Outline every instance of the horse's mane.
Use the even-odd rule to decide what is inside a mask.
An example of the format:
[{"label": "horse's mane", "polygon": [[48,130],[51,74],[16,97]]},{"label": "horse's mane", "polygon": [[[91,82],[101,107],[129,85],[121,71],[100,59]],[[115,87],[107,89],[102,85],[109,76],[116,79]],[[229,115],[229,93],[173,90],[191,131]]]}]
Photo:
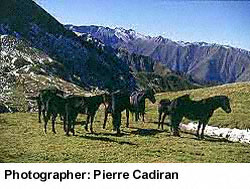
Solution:
[{"label": "horse's mane", "polygon": [[223,95],[219,95],[215,96],[209,97],[205,99],[202,100],[205,101],[218,101],[219,102],[224,99],[228,99],[229,101],[229,98],[227,96]]}]

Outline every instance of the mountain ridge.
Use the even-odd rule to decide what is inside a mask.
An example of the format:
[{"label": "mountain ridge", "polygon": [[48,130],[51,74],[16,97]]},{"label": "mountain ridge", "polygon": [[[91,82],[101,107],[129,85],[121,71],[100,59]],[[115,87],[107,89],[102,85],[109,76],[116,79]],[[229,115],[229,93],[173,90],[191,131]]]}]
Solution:
[{"label": "mountain ridge", "polygon": [[217,84],[230,83],[250,80],[249,74],[250,70],[250,51],[225,45],[221,45],[213,43],[199,42],[195,42],[193,43],[180,41],[176,42],[161,36],[156,37],[152,37],[140,34],[132,30],[121,29],[117,28],[113,29],[101,26],[81,26],[65,25],[66,28],[75,32],[82,33],[87,33],[100,40],[105,44],[111,46],[116,49],[122,48],[126,49],[129,53],[133,53],[150,57],[154,60],[159,61],[169,69],[173,71],[178,72],[192,78],[196,82],[203,84],[213,83]]}]

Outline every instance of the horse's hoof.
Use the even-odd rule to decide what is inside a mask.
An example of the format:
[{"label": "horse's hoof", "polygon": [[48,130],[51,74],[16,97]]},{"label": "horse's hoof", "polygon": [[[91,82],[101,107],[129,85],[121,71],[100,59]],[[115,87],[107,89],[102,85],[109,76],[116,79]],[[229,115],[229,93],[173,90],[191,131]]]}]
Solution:
[{"label": "horse's hoof", "polygon": [[123,135],[120,133],[116,133],[117,138],[118,137],[121,137]]},{"label": "horse's hoof", "polygon": [[180,137],[180,134],[178,133],[173,133],[173,136]]},{"label": "horse's hoof", "polygon": [[120,136],[121,136],[121,132],[120,129],[117,129],[117,134],[115,135]]}]

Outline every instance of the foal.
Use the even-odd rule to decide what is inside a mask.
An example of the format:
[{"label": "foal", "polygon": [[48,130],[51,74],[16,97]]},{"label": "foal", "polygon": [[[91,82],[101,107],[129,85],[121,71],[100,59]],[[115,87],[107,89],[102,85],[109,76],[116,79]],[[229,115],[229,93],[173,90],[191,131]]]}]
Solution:
[{"label": "foal", "polygon": [[191,100],[189,95],[184,95],[172,101],[170,105],[170,115],[171,125],[174,129],[174,134],[175,136],[179,136],[178,128],[181,121],[183,117],[185,117],[189,119],[194,121],[198,121],[199,123],[197,130],[197,136],[199,139],[199,131],[202,125],[201,139],[202,138],[204,138],[204,132],[205,128],[214,112],[216,109],[221,108],[227,113],[231,112],[230,102],[228,97],[226,96],[216,96],[205,99],[199,101],[195,101]]}]

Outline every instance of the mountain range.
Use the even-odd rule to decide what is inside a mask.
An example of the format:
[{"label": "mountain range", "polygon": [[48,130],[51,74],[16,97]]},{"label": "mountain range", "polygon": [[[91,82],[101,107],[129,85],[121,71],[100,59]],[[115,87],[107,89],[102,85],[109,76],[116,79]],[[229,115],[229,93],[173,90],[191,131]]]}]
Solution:
[{"label": "mountain range", "polygon": [[134,31],[121,28],[112,29],[107,27],[97,26],[82,26],[64,25],[60,23],[32,0],[2,0],[0,8],[0,112],[13,108],[17,110],[32,109],[34,104],[30,97],[36,96],[39,90],[51,85],[55,85],[68,93],[89,95],[104,91],[114,91],[125,87],[131,90],[150,87],[158,91],[173,91],[199,87],[200,84],[217,83],[226,83],[250,80],[249,60],[250,52],[241,49],[213,44],[201,43],[190,43],[176,42],[160,37],[145,36]]},{"label": "mountain range", "polygon": [[170,70],[185,76],[198,83],[203,84],[220,84],[246,81],[250,81],[250,52],[246,50],[229,46],[216,44],[211,44],[204,42],[198,42],[192,43],[180,41],[176,42],[161,36],[155,37],[147,36],[139,33],[131,29],[127,30],[123,28],[112,28],[100,26],[83,26],[65,25],[65,27],[79,35],[84,33],[89,34],[103,42],[104,44],[112,47],[115,49],[123,49],[127,51],[131,54],[143,55],[152,58],[152,60],[159,62]]}]

